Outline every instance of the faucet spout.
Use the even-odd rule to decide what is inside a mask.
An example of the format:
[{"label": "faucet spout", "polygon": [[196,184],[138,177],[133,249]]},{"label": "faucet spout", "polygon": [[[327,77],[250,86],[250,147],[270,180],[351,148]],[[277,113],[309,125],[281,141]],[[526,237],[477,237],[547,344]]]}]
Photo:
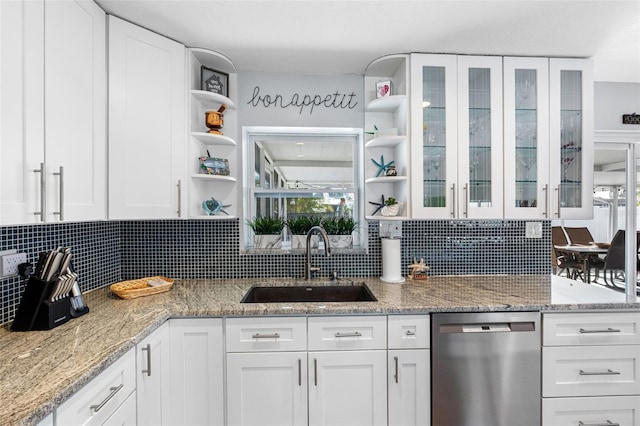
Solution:
[{"label": "faucet spout", "polygon": [[305,280],[310,280],[312,276],[312,272],[321,269],[318,267],[313,267],[311,264],[311,236],[315,233],[319,234],[323,240],[324,244],[324,250],[325,256],[330,257],[330,252],[329,241],[328,236],[325,230],[321,226],[314,226],[308,231],[306,239],[306,251],[305,274]]}]

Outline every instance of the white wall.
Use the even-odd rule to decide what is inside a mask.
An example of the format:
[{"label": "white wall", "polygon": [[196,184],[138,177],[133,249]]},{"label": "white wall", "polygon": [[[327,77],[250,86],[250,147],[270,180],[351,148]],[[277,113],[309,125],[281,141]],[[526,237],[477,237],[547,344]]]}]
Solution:
[{"label": "white wall", "polygon": [[622,124],[622,115],[635,113],[640,115],[640,83],[595,82],[594,89],[594,94],[595,130],[640,130],[640,125]]}]

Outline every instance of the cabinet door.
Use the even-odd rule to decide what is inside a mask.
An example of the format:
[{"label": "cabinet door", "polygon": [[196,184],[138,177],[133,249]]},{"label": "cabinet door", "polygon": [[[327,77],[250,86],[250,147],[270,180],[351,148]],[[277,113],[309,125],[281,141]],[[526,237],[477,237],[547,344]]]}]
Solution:
[{"label": "cabinet door", "polygon": [[0,131],[0,225],[30,223],[44,221],[44,216],[33,214],[41,211],[41,183],[40,174],[33,171],[39,170],[44,162],[44,123],[42,119],[44,104],[43,52],[44,48],[44,2],[40,0],[35,1],[0,1],[0,121]]},{"label": "cabinet door", "polygon": [[430,360],[428,350],[394,350],[388,352],[388,392],[389,426],[402,425],[411,425],[418,426],[430,424]]},{"label": "cabinet door", "polygon": [[504,214],[503,207],[503,190],[502,81],[502,57],[492,57],[459,56],[457,64],[458,74],[458,157],[457,161],[458,173],[458,217],[463,219],[470,218],[502,218]]},{"label": "cabinet door", "polygon": [[171,372],[170,397],[172,401],[172,407],[169,416],[169,424],[182,425],[220,425],[224,424],[223,397],[223,351],[222,320],[213,318],[195,318],[191,319],[170,319],[171,359]]},{"label": "cabinet door", "polygon": [[47,221],[74,220],[100,220],[106,217],[106,14],[91,0],[75,0],[71,1],[45,2],[45,139],[47,201]]},{"label": "cabinet door", "polygon": [[510,219],[523,218],[549,218],[551,206],[549,180],[550,175],[549,126],[548,108],[549,104],[548,58],[523,58],[505,57],[503,74],[504,90],[504,150],[505,154],[504,181],[505,217]]},{"label": "cabinet door", "polygon": [[184,181],[184,152],[186,148],[185,117],[185,47],[169,39],[114,17],[109,16],[109,219],[134,219],[175,218],[180,216],[182,195],[181,186]]},{"label": "cabinet door", "polygon": [[158,426],[168,423],[168,413],[171,409],[170,386],[170,341],[169,322],[165,323],[136,346],[137,404],[138,419],[137,424],[141,426],[145,425]]},{"label": "cabinet door", "polygon": [[373,351],[309,352],[309,425],[316,425],[349,426],[354,425],[387,425],[387,414],[386,351],[381,350]]},{"label": "cabinet door", "polygon": [[561,59],[551,58],[549,66],[550,90],[550,125],[552,205],[552,214],[550,219],[587,219],[593,217],[593,176],[594,110],[592,61],[588,59]]},{"label": "cabinet door", "polygon": [[271,353],[235,353],[227,355],[227,413],[229,425],[253,425],[292,426],[307,424],[307,352],[273,352]]},{"label": "cabinet door", "polygon": [[411,165],[412,217],[417,218],[454,218],[458,216],[458,208],[456,200],[459,189],[457,185],[458,156],[457,147],[457,59],[455,55],[411,55]]}]

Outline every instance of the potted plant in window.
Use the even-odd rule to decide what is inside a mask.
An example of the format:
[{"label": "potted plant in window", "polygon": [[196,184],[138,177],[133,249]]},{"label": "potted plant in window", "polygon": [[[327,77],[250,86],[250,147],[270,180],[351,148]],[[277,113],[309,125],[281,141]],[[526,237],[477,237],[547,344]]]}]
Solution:
[{"label": "potted plant in window", "polygon": [[247,225],[251,228],[254,234],[254,249],[280,249],[282,245],[282,231],[285,225],[284,219],[279,217],[265,217],[256,217],[247,221]]},{"label": "potted plant in window", "polygon": [[353,232],[357,230],[358,224],[353,218],[345,216],[333,217],[322,220],[322,225],[328,235],[331,248],[353,248]]},{"label": "potted plant in window", "polygon": [[[314,226],[321,225],[321,217],[314,215],[308,216],[298,216],[289,218],[286,222],[286,224],[291,232],[292,236],[292,249],[306,249],[306,237],[309,230]],[[319,238],[316,234],[311,239],[311,248],[318,248]]]},{"label": "potted plant in window", "polygon": [[400,209],[400,205],[394,197],[390,197],[385,200],[384,204],[385,204],[381,211],[382,216],[397,216],[399,213]]}]

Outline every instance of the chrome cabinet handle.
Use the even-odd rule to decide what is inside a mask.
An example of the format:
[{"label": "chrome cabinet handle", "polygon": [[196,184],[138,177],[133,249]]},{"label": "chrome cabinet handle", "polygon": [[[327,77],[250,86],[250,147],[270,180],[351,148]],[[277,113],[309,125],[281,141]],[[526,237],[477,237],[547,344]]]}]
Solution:
[{"label": "chrome cabinet handle", "polygon": [[545,186],[543,187],[545,203],[545,207],[542,213],[543,217],[548,217],[549,205],[549,193],[548,188],[549,190],[549,184],[545,184]]},{"label": "chrome cabinet handle", "polygon": [[615,329],[608,327],[610,328],[604,329],[588,329],[580,328],[579,331],[582,334],[604,333],[619,333],[622,331],[619,329]]},{"label": "chrome cabinet handle", "polygon": [[314,386],[317,386],[317,359],[314,359]]},{"label": "chrome cabinet handle", "polygon": [[140,350],[145,351],[146,351],[147,361],[147,370],[143,369],[142,371],[143,375],[146,372],[147,376],[151,376],[151,346],[152,345],[148,344]]},{"label": "chrome cabinet handle", "polygon": [[91,405],[89,408],[95,412],[93,413],[96,413],[101,409],[123,388],[124,384],[120,384],[119,386],[115,387],[110,387],[110,393],[100,404],[96,405]]},{"label": "chrome cabinet handle", "polygon": [[252,335],[252,338],[257,339],[276,339],[280,338],[280,335],[277,333],[270,334],[266,334],[254,333],[256,334]]},{"label": "chrome cabinet handle", "polygon": [[59,176],[59,211],[53,213],[53,215],[59,216],[60,221],[64,221],[64,171],[63,166],[59,166],[59,172],[52,174],[55,176]]},{"label": "chrome cabinet handle", "polygon": [[606,375],[619,375],[622,374],[618,371],[614,371],[610,369],[608,369],[605,371],[585,371],[581,369],[580,371],[579,369],[579,375],[584,376]]},{"label": "chrome cabinet handle", "polygon": [[466,219],[468,217],[469,203],[468,184],[467,182],[464,186],[463,190],[464,192],[464,208],[463,215]]},{"label": "chrome cabinet handle", "polygon": [[578,425],[581,426],[620,426],[620,424],[618,423],[614,423],[609,420],[605,420],[605,423],[598,422],[592,423],[591,422],[587,423],[586,423],[582,421],[578,421]]},{"label": "chrome cabinet handle", "polygon": [[40,211],[34,212],[34,216],[40,216],[40,221],[45,223],[46,201],[46,180],[45,167],[44,163],[40,163],[40,169],[33,170],[34,173],[40,173]]},{"label": "chrome cabinet handle", "polygon": [[561,196],[560,185],[558,185],[555,190],[556,191],[558,192],[558,205],[556,215],[557,218],[560,218],[561,214]]},{"label": "chrome cabinet handle", "polygon": [[302,386],[302,374],[301,367],[302,367],[301,363],[301,359],[298,359],[298,385],[301,386]]},{"label": "chrome cabinet handle", "polygon": [[398,383],[398,358],[396,355],[394,358],[395,370],[394,377],[395,383]]},{"label": "chrome cabinet handle", "polygon": [[361,337],[362,335],[360,332],[356,331],[352,332],[346,333],[337,332],[336,331],[335,336],[336,338],[351,337]]},{"label": "chrome cabinet handle", "polygon": [[455,183],[453,183],[451,188],[452,200],[451,207],[452,205],[451,212],[451,217],[454,217],[454,219],[456,215],[455,212],[455,206],[456,194]]},{"label": "chrome cabinet handle", "polygon": [[177,210],[177,214],[179,218],[182,217],[181,212],[181,194],[182,190],[181,185],[181,180],[178,180],[177,184],[178,196],[177,204],[178,208]]}]

